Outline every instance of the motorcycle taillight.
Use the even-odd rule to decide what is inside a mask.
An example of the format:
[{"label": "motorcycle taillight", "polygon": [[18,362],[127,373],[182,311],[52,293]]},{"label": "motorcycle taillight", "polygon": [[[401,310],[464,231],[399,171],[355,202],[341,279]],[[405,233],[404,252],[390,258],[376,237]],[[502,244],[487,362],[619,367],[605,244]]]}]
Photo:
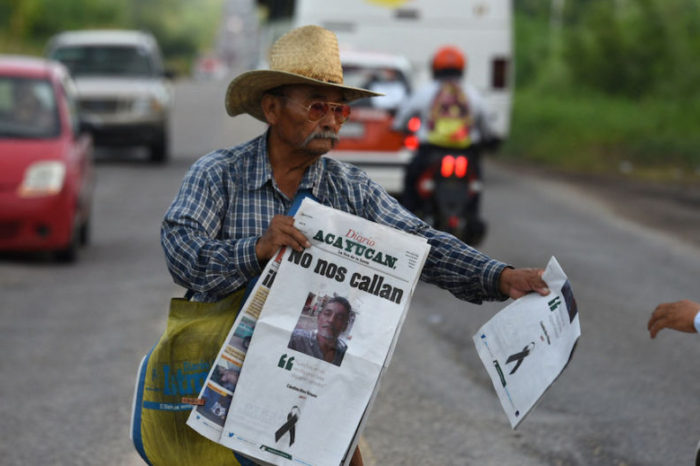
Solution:
[{"label": "motorcycle taillight", "polygon": [[458,178],[462,178],[466,176],[468,167],[468,161],[467,157],[463,156],[458,156],[455,161],[455,174]]},{"label": "motorcycle taillight", "polygon": [[454,156],[450,155],[446,155],[442,157],[441,168],[441,173],[442,177],[447,178],[451,177],[454,172],[455,166],[455,160]]},{"label": "motorcycle taillight", "polygon": [[445,155],[442,159],[441,164],[441,174],[443,178],[448,178],[454,175],[458,178],[462,178],[466,176],[468,168],[468,158],[464,156]]}]

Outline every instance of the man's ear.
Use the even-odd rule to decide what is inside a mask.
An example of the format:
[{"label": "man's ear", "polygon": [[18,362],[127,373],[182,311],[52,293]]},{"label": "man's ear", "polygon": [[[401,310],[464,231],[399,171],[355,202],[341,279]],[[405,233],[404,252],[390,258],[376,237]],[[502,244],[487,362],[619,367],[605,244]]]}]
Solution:
[{"label": "man's ear", "polygon": [[268,124],[273,125],[278,121],[281,109],[281,100],[270,94],[264,94],[261,100],[261,104],[262,110],[264,114]]}]

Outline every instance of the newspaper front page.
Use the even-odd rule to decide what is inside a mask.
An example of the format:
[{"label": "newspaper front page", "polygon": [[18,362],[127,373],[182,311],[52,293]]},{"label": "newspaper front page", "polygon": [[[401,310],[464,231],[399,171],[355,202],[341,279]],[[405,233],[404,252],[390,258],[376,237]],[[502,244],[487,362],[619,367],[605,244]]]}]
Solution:
[{"label": "newspaper front page", "polygon": [[410,300],[429,250],[426,240],[321,205],[306,198],[295,216],[295,226],[309,238],[312,246],[301,253],[287,249],[281,258],[274,282],[258,319],[219,442],[259,462],[272,464],[337,465],[345,460],[360,431],[360,423],[375,392],[381,373],[389,361]]},{"label": "newspaper front page", "polygon": [[473,337],[477,351],[491,379],[498,396],[513,429],[519,425],[565,368],[570,360],[581,333],[577,306],[569,280],[556,259],[552,257],[544,271],[543,278],[551,292],[547,296],[531,293],[514,301],[490,319]]}]

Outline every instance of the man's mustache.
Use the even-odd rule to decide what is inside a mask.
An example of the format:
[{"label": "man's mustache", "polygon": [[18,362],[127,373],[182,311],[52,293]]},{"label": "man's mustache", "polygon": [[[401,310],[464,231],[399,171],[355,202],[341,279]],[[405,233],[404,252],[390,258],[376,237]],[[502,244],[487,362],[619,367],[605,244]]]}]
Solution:
[{"label": "man's mustache", "polygon": [[305,140],[301,146],[305,146],[315,139],[330,139],[335,143],[339,141],[339,136],[334,132],[329,130],[327,131],[321,131],[310,134]]}]

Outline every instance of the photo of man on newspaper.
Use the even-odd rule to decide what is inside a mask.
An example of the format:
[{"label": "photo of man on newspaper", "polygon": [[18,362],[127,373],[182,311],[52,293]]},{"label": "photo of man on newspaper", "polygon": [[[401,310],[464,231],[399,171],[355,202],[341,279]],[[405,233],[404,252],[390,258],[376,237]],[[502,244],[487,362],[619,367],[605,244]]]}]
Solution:
[{"label": "photo of man on newspaper", "polygon": [[[289,348],[331,363],[339,367],[347,349],[347,336],[355,318],[355,313],[347,299],[339,296],[326,297],[313,304],[315,295],[310,292],[295,329],[292,333],[288,347]],[[316,314],[316,323],[312,320]]]}]

